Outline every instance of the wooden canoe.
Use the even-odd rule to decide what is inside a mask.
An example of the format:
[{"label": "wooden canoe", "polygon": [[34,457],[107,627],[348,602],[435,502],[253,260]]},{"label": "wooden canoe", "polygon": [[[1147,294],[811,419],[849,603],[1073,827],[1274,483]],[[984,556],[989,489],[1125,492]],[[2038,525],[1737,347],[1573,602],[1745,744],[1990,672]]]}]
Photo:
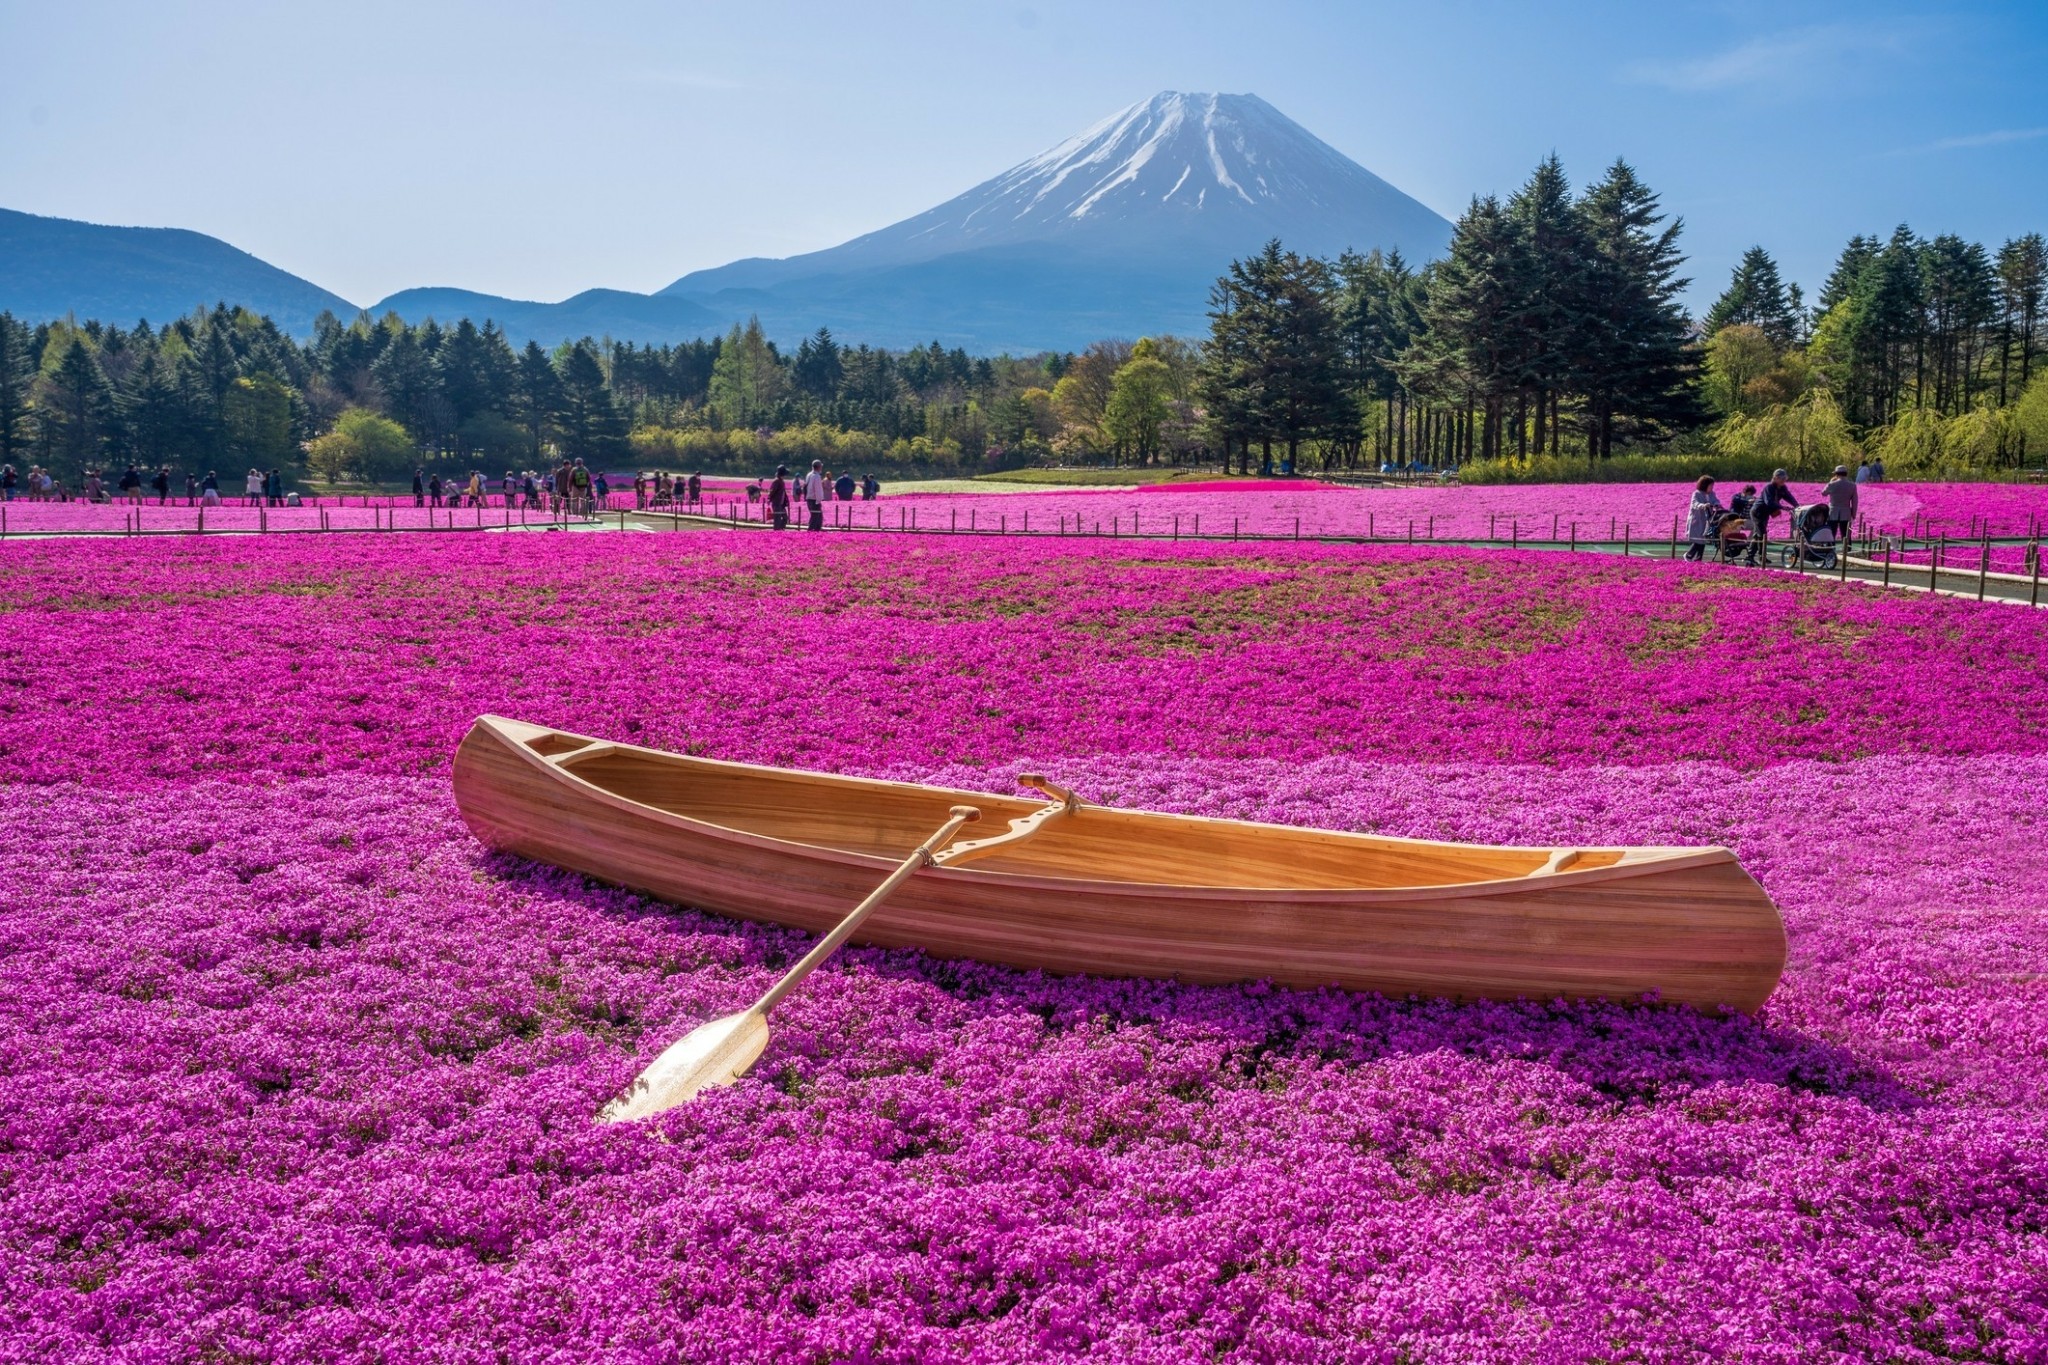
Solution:
[{"label": "wooden canoe", "polygon": [[[1028,838],[967,865],[920,870],[863,927],[857,942],[1054,972],[1225,982],[1268,979],[1280,985],[1467,999],[1658,998],[1706,1009],[1756,1010],[1774,989],[1787,946],[1778,909],[1726,848],[1518,848],[1432,842],[1082,805]],[[999,823],[1048,813],[1048,801],[686,757],[485,715],[468,732],[454,760],[453,785],[463,819],[485,845],[679,904],[821,934],[835,924],[960,803]]]}]

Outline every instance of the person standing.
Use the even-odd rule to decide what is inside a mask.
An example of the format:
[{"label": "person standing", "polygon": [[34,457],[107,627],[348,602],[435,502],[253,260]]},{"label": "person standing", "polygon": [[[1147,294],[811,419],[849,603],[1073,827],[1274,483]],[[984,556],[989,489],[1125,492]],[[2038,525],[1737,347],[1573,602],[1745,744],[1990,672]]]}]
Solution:
[{"label": "person standing", "polygon": [[582,459],[578,456],[568,470],[568,488],[570,499],[570,511],[572,515],[587,514],[591,504],[592,478]]},{"label": "person standing", "polygon": [[1789,512],[1796,504],[1796,498],[1787,484],[1788,472],[1782,468],[1775,470],[1771,481],[1758,496],[1751,507],[1752,533],[1746,563],[1758,565],[1764,562],[1770,521],[1781,512]]},{"label": "person standing", "polygon": [[872,502],[878,496],[880,485],[870,473],[863,475],[863,499]]},{"label": "person standing", "polygon": [[1860,461],[1855,473],[1855,482],[1860,485],[1869,481],[1870,475],[1870,463],[1866,460]]},{"label": "person standing", "polygon": [[852,502],[855,497],[855,480],[849,471],[842,471],[836,480],[835,491],[837,500],[843,502]]},{"label": "person standing", "polygon": [[196,504],[199,493],[199,482],[195,473],[188,471],[185,477],[184,484],[188,507]]},{"label": "person standing", "polygon": [[509,509],[513,507],[517,491],[517,481],[513,472],[507,469],[503,475],[500,485],[505,508]]},{"label": "person standing", "polygon": [[808,508],[807,531],[822,531],[824,522],[823,504],[826,493],[826,484],[821,460],[814,460],[804,482],[804,495]]},{"label": "person standing", "polygon": [[1709,476],[1700,476],[1691,498],[1688,521],[1689,548],[1685,557],[1690,562],[1701,562],[1704,558],[1708,542],[1713,536],[1715,524],[1724,510],[1714,491],[1715,480]]},{"label": "person standing", "polygon": [[1835,536],[1835,544],[1846,554],[1848,531],[1856,516],[1858,505],[1858,486],[1850,476],[1846,465],[1838,464],[1834,469],[1834,476],[1824,487],[1822,492],[1829,506],[1829,525]]},{"label": "person standing", "polygon": [[132,464],[126,468],[119,482],[119,486],[125,501],[136,506],[142,505],[142,480],[138,470]]},{"label": "person standing", "polygon": [[1881,483],[1885,481],[1885,469],[1881,455],[1872,460],[1870,476],[1868,482]]},{"label": "person standing", "polygon": [[768,502],[773,528],[778,531],[788,527],[791,497],[786,466],[779,466],[768,491]]},{"label": "person standing", "polygon": [[693,472],[689,477],[687,483],[687,497],[689,502],[693,507],[702,503],[702,477],[701,472]]},{"label": "person standing", "polygon": [[14,501],[19,480],[17,472],[11,463],[0,467],[0,501],[10,502]]},{"label": "person standing", "polygon": [[412,481],[412,489],[416,507],[424,507],[426,503],[426,483],[423,468],[417,466]]},{"label": "person standing", "polygon": [[430,508],[438,508],[442,505],[443,482],[437,472],[428,479],[427,491]]}]

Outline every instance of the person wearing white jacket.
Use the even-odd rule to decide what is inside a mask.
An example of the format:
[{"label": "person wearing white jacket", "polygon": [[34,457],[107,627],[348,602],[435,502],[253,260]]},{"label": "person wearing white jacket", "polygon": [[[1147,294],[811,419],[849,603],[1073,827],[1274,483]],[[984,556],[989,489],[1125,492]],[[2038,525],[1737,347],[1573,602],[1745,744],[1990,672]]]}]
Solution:
[{"label": "person wearing white jacket", "polygon": [[1714,490],[1715,480],[1710,476],[1700,476],[1690,502],[1687,534],[1690,544],[1686,557],[1687,561],[1697,562],[1704,559],[1708,543],[1713,537],[1716,526],[1724,510]]},{"label": "person wearing white jacket", "polygon": [[804,494],[808,507],[809,515],[807,529],[811,531],[823,531],[823,503],[825,495],[825,485],[822,460],[814,460],[804,482]]}]

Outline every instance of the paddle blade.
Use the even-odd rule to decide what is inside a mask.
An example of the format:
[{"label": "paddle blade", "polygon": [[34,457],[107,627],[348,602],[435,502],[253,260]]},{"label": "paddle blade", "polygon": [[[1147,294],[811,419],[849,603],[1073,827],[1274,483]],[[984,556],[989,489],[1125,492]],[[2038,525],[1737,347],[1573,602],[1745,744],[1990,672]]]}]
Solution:
[{"label": "paddle blade", "polygon": [[690,1101],[701,1089],[729,1084],[747,1072],[762,1053],[770,1037],[765,1016],[760,1010],[750,1010],[704,1023],[662,1052],[636,1079],[632,1086],[598,1115],[601,1122],[622,1122],[643,1119]]}]

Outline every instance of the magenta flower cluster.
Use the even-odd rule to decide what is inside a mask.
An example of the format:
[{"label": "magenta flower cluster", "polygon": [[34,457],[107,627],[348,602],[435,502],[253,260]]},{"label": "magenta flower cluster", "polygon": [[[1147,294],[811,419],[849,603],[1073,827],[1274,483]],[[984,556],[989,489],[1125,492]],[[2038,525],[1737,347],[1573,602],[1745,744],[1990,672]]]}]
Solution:
[{"label": "magenta flower cluster", "polygon": [[[2036,1360],[2048,1352],[2048,856],[2048,640],[2029,611],[1705,567],[1497,551],[708,535],[367,537],[20,543],[0,553],[0,1284],[0,1357],[33,1360],[1179,1361]],[[1793,957],[1781,991],[1754,1021],[1612,1005],[1487,1005],[1049,977],[856,949],[793,995],[752,1078],[651,1124],[599,1128],[590,1117],[659,1046],[759,991],[805,940],[666,907],[487,853],[462,830],[446,782],[452,744],[482,710],[695,753],[998,788],[1039,767],[1110,803],[1479,841],[1722,842],[1734,847],[1786,910]]]}]

